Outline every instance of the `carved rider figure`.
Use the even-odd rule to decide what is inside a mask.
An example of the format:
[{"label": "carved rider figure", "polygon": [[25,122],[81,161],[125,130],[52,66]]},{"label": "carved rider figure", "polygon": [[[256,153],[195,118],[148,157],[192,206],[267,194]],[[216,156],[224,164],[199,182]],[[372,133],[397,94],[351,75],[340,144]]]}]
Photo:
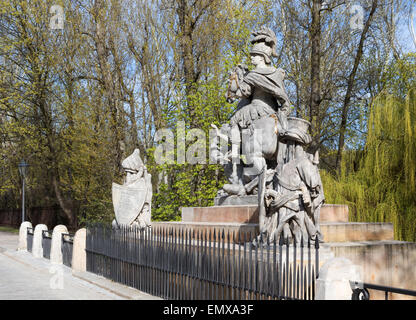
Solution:
[{"label": "carved rider figure", "polygon": [[[252,172],[259,173],[264,169],[265,163],[269,162],[268,167],[275,167],[274,163],[283,163],[283,156],[285,145],[278,142],[279,135],[283,134],[287,125],[287,117],[291,110],[291,105],[283,83],[285,75],[285,71],[272,66],[272,57],[276,57],[276,36],[271,29],[264,27],[252,33],[252,47],[250,51],[251,61],[255,67],[251,72],[243,65],[237,66],[230,78],[230,82],[227,94],[227,99],[230,103],[236,99],[240,99],[236,112],[232,115],[229,125],[224,125],[221,130],[223,134],[230,138],[233,150],[239,148],[242,141],[241,137],[244,130],[250,133],[249,143],[256,151],[246,155],[246,163],[242,164],[230,163],[225,166],[225,172],[231,184],[223,185],[223,190],[219,191],[219,196],[234,195],[243,196],[256,193],[256,174],[251,174]],[[244,170],[248,162],[253,168],[250,174],[245,174]],[[255,130],[262,131],[260,138],[253,137]],[[232,156],[228,152],[228,162]]]},{"label": "carved rider figure", "polygon": [[235,88],[235,98],[243,98],[239,103],[237,110],[230,120],[231,127],[238,124],[241,129],[249,127],[253,121],[262,117],[272,115],[278,112],[278,114],[282,113],[287,116],[290,112],[290,102],[285,89],[283,81],[285,76],[285,72],[282,68],[277,69],[271,65],[271,58],[276,56],[276,38],[272,30],[268,28],[263,28],[253,34],[251,41],[253,45],[250,51],[251,61],[256,68],[248,73],[244,66],[239,65],[237,68],[237,74]]}]

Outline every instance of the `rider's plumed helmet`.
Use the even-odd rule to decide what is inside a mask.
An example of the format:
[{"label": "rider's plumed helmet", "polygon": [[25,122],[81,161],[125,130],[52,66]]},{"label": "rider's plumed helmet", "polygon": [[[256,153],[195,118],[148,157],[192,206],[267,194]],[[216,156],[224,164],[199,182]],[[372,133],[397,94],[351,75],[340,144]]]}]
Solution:
[{"label": "rider's plumed helmet", "polygon": [[271,64],[271,58],[277,56],[276,47],[277,39],[274,32],[270,28],[264,27],[259,30],[253,32],[252,35],[251,41],[250,41],[253,45],[250,51],[250,54],[259,54],[264,57],[267,64]]}]

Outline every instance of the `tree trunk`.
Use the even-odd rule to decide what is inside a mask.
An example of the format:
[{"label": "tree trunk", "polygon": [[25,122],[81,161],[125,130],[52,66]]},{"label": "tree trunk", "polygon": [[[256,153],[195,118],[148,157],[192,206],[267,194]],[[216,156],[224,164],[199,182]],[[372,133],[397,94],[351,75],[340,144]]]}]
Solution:
[{"label": "tree trunk", "polygon": [[96,0],[94,7],[94,13],[96,30],[94,39],[96,47],[98,63],[101,74],[104,92],[109,104],[111,115],[111,127],[114,135],[113,139],[115,168],[118,173],[122,173],[121,163],[123,155],[124,135],[121,127],[120,120],[123,114],[122,110],[119,109],[118,104],[119,100],[117,94],[111,69],[107,59],[108,54],[108,50],[106,46],[106,40],[105,36],[106,32],[103,21],[102,13],[105,8],[104,4],[102,0]]},{"label": "tree trunk", "polygon": [[310,111],[309,109],[311,126],[312,144],[312,151],[319,149],[320,133],[319,109],[321,101],[321,89],[320,70],[321,48],[321,14],[322,0],[313,0],[311,16],[312,14],[312,22],[309,31],[310,35],[311,47],[311,80],[310,103]]},{"label": "tree trunk", "polygon": [[347,123],[349,107],[352,95],[354,84],[356,74],[363,54],[364,43],[373,17],[378,5],[378,0],[373,0],[372,3],[371,11],[362,31],[359,44],[355,58],[353,68],[349,76],[346,95],[344,99],[341,118],[339,139],[338,144],[338,150],[336,160],[336,170],[340,170],[340,167],[342,159],[342,154],[345,143],[345,135]]},{"label": "tree trunk", "polygon": [[193,47],[194,45],[192,36],[194,27],[192,23],[192,18],[189,6],[188,5],[187,0],[179,0],[178,5],[177,12],[179,20],[179,28],[180,33],[179,35],[180,39],[179,40],[180,44],[184,78],[185,80],[185,89],[187,104],[188,114],[191,122],[191,126],[196,126],[197,122],[197,118],[195,115],[195,108],[193,103],[191,97],[195,92],[195,84],[197,80],[197,75],[195,69],[193,53]]}]

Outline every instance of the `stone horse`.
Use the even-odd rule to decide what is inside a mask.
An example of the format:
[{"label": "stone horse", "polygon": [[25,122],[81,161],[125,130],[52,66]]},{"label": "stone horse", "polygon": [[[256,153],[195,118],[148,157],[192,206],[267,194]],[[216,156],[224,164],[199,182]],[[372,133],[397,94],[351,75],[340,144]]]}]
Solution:
[{"label": "stone horse", "polygon": [[[242,196],[252,193],[258,185],[258,175],[269,168],[275,168],[279,161],[279,146],[284,148],[286,146],[279,143],[279,135],[283,133],[286,118],[277,112],[257,118],[251,123],[249,128],[242,129],[237,126],[232,127],[228,124],[219,129],[214,125],[211,126],[216,130],[218,137],[231,142],[226,154],[219,152],[216,144],[210,147],[214,159],[221,159],[226,162],[225,168],[225,172],[231,184],[224,186],[224,191],[230,194],[234,194]],[[241,78],[241,68],[239,65],[230,75],[228,89],[226,93],[227,102],[231,103],[242,97],[237,94],[238,79]],[[234,147],[243,152],[243,156],[239,158],[240,164],[233,161],[232,148]],[[242,98],[237,107],[237,112],[246,106],[250,103],[250,99]],[[244,148],[249,148],[248,152],[245,152]]]}]

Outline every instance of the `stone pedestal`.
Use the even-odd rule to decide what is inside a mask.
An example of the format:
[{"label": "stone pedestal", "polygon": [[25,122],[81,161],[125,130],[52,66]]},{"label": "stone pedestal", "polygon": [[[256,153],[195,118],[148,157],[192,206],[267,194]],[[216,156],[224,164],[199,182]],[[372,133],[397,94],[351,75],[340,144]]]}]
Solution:
[{"label": "stone pedestal", "polygon": [[[207,207],[182,207],[182,222],[174,222],[162,223],[174,229],[183,230],[189,230],[197,232],[220,232],[225,231],[237,237],[237,233],[243,233],[249,235],[253,238],[258,234],[259,230],[258,226],[259,212],[257,204],[253,204],[225,205],[223,201],[222,205]],[[348,206],[327,204],[322,206],[320,219],[321,225],[321,230],[323,234],[325,242],[348,241],[355,241],[366,240],[369,236],[377,240],[393,240],[393,225],[387,224],[348,223]],[[257,196],[251,196],[243,197],[232,196],[225,198],[228,204],[242,199],[246,202],[257,202]]]},{"label": "stone pedestal", "polygon": [[[344,205],[340,205],[326,204],[321,209],[320,222],[321,232],[325,242],[340,242],[394,240],[394,229],[393,224],[389,223],[348,222],[348,206]],[[258,209],[257,205],[220,205],[222,206],[202,207],[186,207],[182,208],[182,225],[192,229],[212,229],[214,225],[219,225],[226,230],[238,230],[256,233],[258,232]]]},{"label": "stone pedestal", "polygon": [[[328,251],[336,257],[349,259],[355,265],[361,268],[362,272],[361,276],[364,282],[413,290],[416,288],[416,275],[412,271],[416,262],[416,243],[403,242],[394,240],[394,227],[392,223],[381,223],[349,222],[348,205],[340,205],[326,204],[321,209],[320,224],[325,243],[320,246],[320,263],[323,264],[331,258],[331,254],[323,254]],[[228,232],[232,235],[243,233],[254,235],[258,234],[258,209],[256,204],[241,204],[237,205],[223,205],[207,207],[182,208],[182,222],[156,223],[166,225],[175,230],[206,231],[223,231]],[[370,292],[372,299],[384,299],[384,292]],[[388,299],[408,299],[413,297],[391,294]],[[342,298],[348,298],[349,290],[344,288],[346,293]],[[329,282],[325,282],[324,288],[328,289]]]},{"label": "stone pedestal", "polygon": [[[227,223],[258,223],[258,208],[257,204],[226,204],[208,207],[182,207],[182,222],[204,222]],[[348,223],[348,205],[340,205],[326,204],[321,208],[320,223]],[[227,203],[231,201],[232,197],[227,197]],[[257,203],[257,196],[248,196],[243,198],[255,197]]]},{"label": "stone pedestal", "polygon": [[245,205],[233,206],[223,205],[225,206],[201,207],[186,207],[182,208],[182,222],[201,223],[201,222],[214,223],[258,223],[258,207],[251,205]]},{"label": "stone pedestal", "polygon": [[258,195],[253,195],[241,196],[234,195],[230,196],[214,197],[214,202],[215,206],[239,206],[246,205],[257,206],[258,202]]}]

